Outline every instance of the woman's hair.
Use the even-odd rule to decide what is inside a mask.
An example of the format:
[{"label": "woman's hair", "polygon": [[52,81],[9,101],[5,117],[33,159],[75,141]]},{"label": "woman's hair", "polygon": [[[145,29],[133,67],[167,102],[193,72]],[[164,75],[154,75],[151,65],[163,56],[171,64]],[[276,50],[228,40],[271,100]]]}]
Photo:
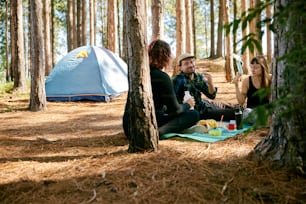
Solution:
[{"label": "woman's hair", "polygon": [[264,88],[269,88],[271,84],[271,78],[269,72],[269,68],[266,60],[264,56],[260,55],[259,55],[255,57],[251,60],[251,64],[259,64],[261,67],[262,74],[261,87]]},{"label": "woman's hair", "polygon": [[155,40],[151,42],[148,48],[148,52],[150,64],[150,66],[153,66],[160,69],[166,68],[169,64],[171,57],[171,50],[170,45],[166,42],[162,40]]}]

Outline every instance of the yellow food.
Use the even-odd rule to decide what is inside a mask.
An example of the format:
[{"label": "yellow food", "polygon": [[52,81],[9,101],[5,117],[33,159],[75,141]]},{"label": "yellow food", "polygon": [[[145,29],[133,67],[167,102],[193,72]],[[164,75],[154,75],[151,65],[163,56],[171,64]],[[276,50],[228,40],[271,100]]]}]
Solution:
[{"label": "yellow food", "polygon": [[217,124],[216,120],[212,119],[208,119],[206,120],[202,120],[198,121],[197,125],[201,125],[207,127],[208,129],[211,128],[217,128]]},{"label": "yellow food", "polygon": [[222,130],[216,129],[211,129],[213,130],[209,130],[208,134],[209,132],[209,135],[214,136],[221,136],[222,134]]}]

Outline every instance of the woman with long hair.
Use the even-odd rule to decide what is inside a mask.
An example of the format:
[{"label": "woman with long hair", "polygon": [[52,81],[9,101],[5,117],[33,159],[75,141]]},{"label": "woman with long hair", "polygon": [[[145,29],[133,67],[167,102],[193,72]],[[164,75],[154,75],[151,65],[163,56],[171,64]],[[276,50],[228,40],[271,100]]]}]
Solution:
[{"label": "woman with long hair", "polygon": [[252,74],[248,77],[243,79],[242,82],[240,91],[238,83],[239,82],[240,74],[238,74],[236,78],[234,80],[236,92],[236,97],[238,101],[238,103],[242,106],[244,106],[245,101],[247,100],[246,107],[249,108],[254,108],[260,105],[266,104],[269,103],[269,94],[268,94],[264,97],[260,97],[256,92],[261,89],[269,89],[271,85],[271,75],[269,74],[269,70],[267,62],[264,56],[260,55],[255,57],[251,60],[251,70]]}]

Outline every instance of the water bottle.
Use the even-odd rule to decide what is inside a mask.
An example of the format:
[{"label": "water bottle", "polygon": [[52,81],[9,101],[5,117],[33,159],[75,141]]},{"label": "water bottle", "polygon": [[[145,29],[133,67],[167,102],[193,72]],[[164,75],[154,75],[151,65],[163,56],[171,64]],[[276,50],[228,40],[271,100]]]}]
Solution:
[{"label": "water bottle", "polygon": [[240,107],[239,107],[235,109],[235,115],[236,125],[236,129],[241,129],[243,128],[242,119],[242,109],[241,111]]},{"label": "water bottle", "polygon": [[[184,94],[183,103],[187,103],[185,102],[187,101],[193,96],[191,96],[189,91],[185,91],[184,93],[186,94]],[[194,108],[195,107],[190,107],[190,110],[193,110]]]}]

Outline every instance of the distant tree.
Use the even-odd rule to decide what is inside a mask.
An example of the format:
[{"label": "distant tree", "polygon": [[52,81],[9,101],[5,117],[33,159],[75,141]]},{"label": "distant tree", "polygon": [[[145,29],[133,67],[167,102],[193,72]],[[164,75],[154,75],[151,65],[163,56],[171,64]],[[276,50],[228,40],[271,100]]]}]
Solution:
[{"label": "distant tree", "polygon": [[48,76],[51,71],[52,67],[52,58],[53,60],[51,53],[51,32],[50,34],[51,26],[51,21],[50,17],[51,9],[51,4],[50,0],[44,0],[43,3],[43,12],[44,20],[43,18],[44,24],[43,22],[44,28],[44,44],[45,62],[45,75]]},{"label": "distant tree", "polygon": [[[269,25],[267,22],[266,27],[266,34],[267,50],[267,58],[269,65],[272,61],[272,32],[270,28],[269,29]],[[267,19],[271,19],[272,15],[272,8],[270,4],[268,4],[266,8],[266,17]],[[270,0],[266,0],[267,4]]]},{"label": "distant tree", "polygon": [[150,40],[159,39],[163,39],[164,29],[163,12],[163,1],[165,0],[152,0],[151,6],[152,18],[152,39]]},{"label": "distant tree", "polygon": [[116,1],[114,0],[108,0],[107,25],[107,48],[112,51],[115,52],[116,52],[117,39],[117,35],[116,18],[117,12],[116,5]]},{"label": "distant tree", "polygon": [[127,42],[127,60],[128,68],[129,88],[128,99],[130,103],[129,133],[131,135],[129,147],[129,152],[157,150],[159,134],[155,116],[154,103],[153,103],[150,77],[149,60],[147,48],[147,24],[146,20],[147,12],[144,0],[124,0],[124,8],[126,27],[126,33],[125,38]]},{"label": "distant tree", "polygon": [[23,14],[23,9],[22,0],[18,0],[14,1],[11,1],[11,64],[13,72],[14,88],[14,90],[18,91],[23,93],[27,91],[26,77],[25,68],[25,56],[24,41]]},{"label": "distant tree", "polygon": [[67,10],[67,43],[68,51],[70,51],[76,48],[77,46],[77,35],[76,30],[75,5],[75,1],[73,0],[68,0],[67,5],[68,9]]},{"label": "distant tree", "polygon": [[31,85],[30,102],[29,107],[31,111],[40,111],[46,109],[46,98],[44,82],[45,77],[45,73],[43,43],[43,23],[42,4],[42,0],[30,0],[31,30],[31,59],[32,63],[31,74]]},{"label": "distant tree", "polygon": [[90,0],[89,4],[90,16],[90,45],[96,45],[96,0]]},{"label": "distant tree", "polygon": [[185,7],[186,31],[186,52],[193,54],[194,54],[194,50],[193,37],[194,39],[193,32],[193,13],[192,11],[193,7],[192,0],[185,0]]},{"label": "distant tree", "polygon": [[[233,53],[232,42],[232,38],[231,33],[226,33],[225,40],[225,57],[226,55],[225,62],[225,70],[226,78],[227,82],[231,82],[233,77],[235,77],[235,74],[233,66]],[[225,9],[224,12],[224,22],[225,24],[229,24],[229,13],[228,0],[223,0],[223,8]]]},{"label": "distant tree", "polygon": [[215,57],[216,53],[215,55],[215,27],[214,23],[215,25],[214,8],[214,0],[210,0],[210,18],[211,28],[210,37],[211,35],[210,43],[211,41],[210,46],[210,57]]},{"label": "distant tree", "polygon": [[[186,23],[185,4],[185,0],[176,0],[176,58],[180,55],[186,52]],[[179,73],[179,67],[177,66],[174,67],[172,75],[174,76]]]},{"label": "distant tree", "polygon": [[12,81],[12,66],[10,66],[9,59],[10,54],[9,56],[10,49],[8,48],[10,47],[9,44],[10,44],[9,37],[9,6],[7,1],[5,1],[6,13],[6,17],[5,21],[6,21],[5,29],[6,37],[5,35],[6,41],[6,53],[5,51],[6,55],[6,80],[7,82]]},{"label": "distant tree", "polygon": [[[249,53],[249,49],[247,49],[243,52],[242,56],[243,66],[243,70],[244,74],[248,74],[249,72],[249,60],[250,62]],[[242,39],[245,39],[247,37],[248,31],[248,27],[249,29],[248,22],[245,26],[245,28],[244,29],[241,25],[242,29]],[[246,4],[247,0],[241,0],[241,13],[246,13],[247,11],[246,7],[247,3]]]},{"label": "distant tree", "polygon": [[186,52],[186,23],[185,4],[185,0],[176,0],[176,57],[177,57],[185,52]]},{"label": "distant tree", "polygon": [[223,55],[223,24],[225,8],[224,9],[224,4],[223,2],[227,0],[219,0],[219,13],[218,11],[219,16],[218,21],[218,29],[217,46],[216,57],[222,57]]},{"label": "distant tree", "polygon": [[81,11],[81,16],[79,20],[82,22],[80,22],[81,26],[81,31],[80,35],[81,37],[80,41],[81,39],[81,44],[78,46],[83,46],[87,44],[87,28],[86,30],[87,26],[87,16],[88,12],[87,3],[86,5],[87,0],[82,0],[81,3],[81,8],[79,9],[81,9],[80,13]]}]

